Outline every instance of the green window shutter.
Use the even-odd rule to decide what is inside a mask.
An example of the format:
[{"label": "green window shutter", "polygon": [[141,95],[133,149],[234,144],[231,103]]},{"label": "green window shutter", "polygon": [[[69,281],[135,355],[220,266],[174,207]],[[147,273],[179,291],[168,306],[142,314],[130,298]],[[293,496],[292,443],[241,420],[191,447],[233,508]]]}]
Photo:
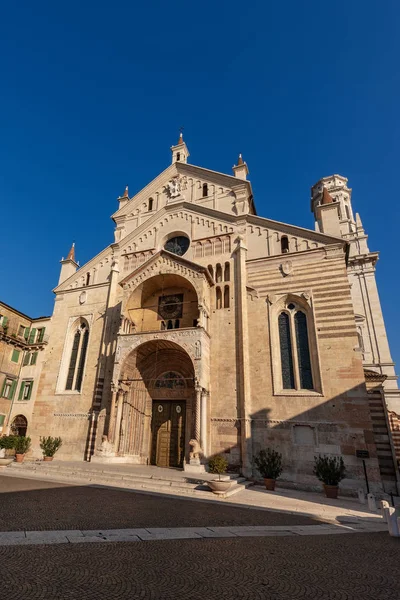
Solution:
[{"label": "green window shutter", "polygon": [[25,340],[28,340],[29,335],[30,331],[30,327],[26,327],[25,329],[24,336]]},{"label": "green window shutter", "polygon": [[44,338],[45,330],[45,328],[41,328],[40,330],[39,339],[38,337],[38,342],[42,342]]},{"label": "green window shutter", "polygon": [[38,352],[33,352],[35,353],[32,353],[31,359],[31,363],[29,364],[34,365],[35,365],[37,361]]},{"label": "green window shutter", "polygon": [[2,390],[1,393],[1,397],[4,397],[4,395],[7,379],[5,378],[3,382]]},{"label": "green window shutter", "polygon": [[25,386],[25,382],[22,382],[20,388],[18,399],[18,400],[22,400],[23,399],[23,395]]},{"label": "green window shutter", "polygon": [[13,380],[10,391],[8,399],[12,400],[14,397],[15,391],[17,384],[17,380]]},{"label": "green window shutter", "polygon": [[5,415],[4,414],[0,414],[0,426],[1,428],[4,424],[5,419]]},{"label": "green window shutter", "polygon": [[11,361],[17,363],[19,362],[20,351],[14,349],[12,354]]},{"label": "green window shutter", "polygon": [[7,325],[8,319],[8,317],[6,316],[3,317],[2,325],[3,327]]},{"label": "green window shutter", "polygon": [[30,400],[33,388],[33,381],[29,382],[29,389],[28,393],[27,400]]},{"label": "green window shutter", "polygon": [[32,328],[30,332],[28,343],[33,344],[35,340],[36,330],[35,328]]},{"label": "green window shutter", "polygon": [[28,352],[26,352],[24,357],[23,366],[25,366],[29,364],[30,358],[30,353]]}]

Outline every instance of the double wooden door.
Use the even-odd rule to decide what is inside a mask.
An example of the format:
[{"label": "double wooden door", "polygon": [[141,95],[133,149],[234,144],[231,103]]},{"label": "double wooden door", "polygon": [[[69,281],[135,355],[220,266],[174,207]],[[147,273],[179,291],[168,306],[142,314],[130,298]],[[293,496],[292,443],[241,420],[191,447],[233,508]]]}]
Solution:
[{"label": "double wooden door", "polygon": [[152,439],[151,464],[163,467],[183,467],[185,440],[185,430],[186,408],[185,401],[177,401],[153,400],[152,421]]}]

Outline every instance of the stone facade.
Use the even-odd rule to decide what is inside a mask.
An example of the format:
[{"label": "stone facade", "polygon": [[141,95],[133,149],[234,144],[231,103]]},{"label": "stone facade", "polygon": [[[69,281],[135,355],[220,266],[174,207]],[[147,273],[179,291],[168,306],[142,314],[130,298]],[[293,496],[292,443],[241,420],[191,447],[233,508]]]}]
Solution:
[{"label": "stone facade", "polygon": [[[350,191],[344,178],[337,176],[323,179],[313,187],[311,204],[317,224],[314,231],[260,217],[256,213],[247,166],[240,156],[233,177],[188,164],[188,150],[182,136],[172,150],[172,164],[131,199],[127,188],[119,200],[119,210],[112,216],[116,225],[114,242],[77,271],[73,247],[62,265],[51,329],[29,434],[33,437],[33,455],[38,455],[39,435],[60,435],[64,441],[58,458],[158,464],[190,468],[190,439],[199,442],[204,463],[209,456],[223,452],[232,468],[254,477],[253,457],[262,447],[270,446],[282,451],[285,469],[282,477],[289,486],[316,486],[312,469],[315,453],[344,456],[348,475],[342,484],[343,490],[356,490],[363,478],[362,463],[355,455],[357,449],[369,450],[368,471],[372,489],[396,489],[397,475],[386,407],[388,392],[392,411],[399,413],[397,387],[373,273],[377,255],[369,253],[359,217],[353,220]],[[362,308],[368,295],[368,311]]]}]

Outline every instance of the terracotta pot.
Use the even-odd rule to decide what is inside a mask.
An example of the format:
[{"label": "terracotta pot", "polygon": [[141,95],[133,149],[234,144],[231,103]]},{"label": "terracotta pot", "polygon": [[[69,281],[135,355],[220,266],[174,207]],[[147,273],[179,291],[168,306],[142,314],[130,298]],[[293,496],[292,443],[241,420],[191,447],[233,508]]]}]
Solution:
[{"label": "terracotta pot", "polygon": [[264,477],[264,481],[266,489],[270,491],[274,491],[275,489],[276,481],[275,479],[265,478]]},{"label": "terracotta pot", "polygon": [[230,489],[231,485],[231,481],[210,480],[211,481],[207,481],[207,483],[213,492],[213,493],[218,494],[223,494]]},{"label": "terracotta pot", "polygon": [[52,461],[54,457],[52,456],[44,456],[43,459],[44,461],[49,462],[47,461]]},{"label": "terracotta pot", "polygon": [[325,492],[327,498],[336,499],[337,500],[339,487],[338,486],[323,484],[323,485]]},{"label": "terracotta pot", "polygon": [[19,454],[17,453],[15,454],[16,462],[21,463],[23,462],[25,455],[26,454]]}]

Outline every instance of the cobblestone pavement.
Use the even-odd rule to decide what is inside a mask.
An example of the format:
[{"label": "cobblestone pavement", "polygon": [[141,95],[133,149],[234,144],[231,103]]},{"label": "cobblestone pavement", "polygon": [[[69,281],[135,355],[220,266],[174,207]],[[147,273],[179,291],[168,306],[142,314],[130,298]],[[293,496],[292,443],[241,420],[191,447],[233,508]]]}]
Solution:
[{"label": "cobblestone pavement", "polygon": [[317,520],[303,516],[263,510],[251,509],[224,504],[219,504],[153,495],[135,492],[83,486],[70,486],[51,482],[0,476],[0,531],[25,530],[67,530],[112,529],[146,527],[179,527],[245,525],[310,525],[320,523]]},{"label": "cobblestone pavement", "polygon": [[398,600],[400,596],[400,580],[399,576],[400,542],[384,533],[293,538],[289,537],[163,541],[140,543],[78,544],[54,546],[0,547],[1,595],[8,600],[68,600],[133,599],[170,600],[217,600],[223,599],[276,600]]}]

